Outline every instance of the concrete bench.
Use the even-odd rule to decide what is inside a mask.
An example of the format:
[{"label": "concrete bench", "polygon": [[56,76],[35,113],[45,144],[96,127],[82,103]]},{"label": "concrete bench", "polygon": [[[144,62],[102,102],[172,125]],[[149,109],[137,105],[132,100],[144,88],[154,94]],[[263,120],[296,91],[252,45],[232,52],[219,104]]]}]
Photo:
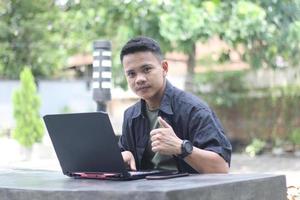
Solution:
[{"label": "concrete bench", "polygon": [[207,200],[286,200],[286,181],[284,175],[252,174],[216,174],[192,175],[185,177],[163,180],[153,180],[117,181],[87,180],[70,178],[64,175],[60,172],[53,171],[23,170],[4,169],[0,171],[0,200],[98,200],[102,199],[109,200],[113,199],[122,200],[169,200],[173,199],[184,200],[190,199]]}]

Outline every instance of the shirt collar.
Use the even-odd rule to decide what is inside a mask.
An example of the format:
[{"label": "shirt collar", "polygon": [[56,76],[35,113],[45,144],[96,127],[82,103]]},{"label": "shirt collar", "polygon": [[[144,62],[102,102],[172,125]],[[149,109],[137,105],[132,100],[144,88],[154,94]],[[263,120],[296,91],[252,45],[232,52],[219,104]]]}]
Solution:
[{"label": "shirt collar", "polygon": [[[174,92],[173,93],[174,88],[172,84],[167,80],[166,81],[166,85],[164,93],[159,110],[169,115],[173,115],[173,111],[171,105],[171,99]],[[144,110],[145,110],[146,103],[142,98],[135,106],[134,112],[133,113],[132,118],[136,118],[140,116],[140,115],[145,116]]]},{"label": "shirt collar", "polygon": [[163,97],[161,102],[160,109],[163,112],[170,115],[173,115],[173,111],[171,105],[171,100],[173,99],[171,99],[174,93],[174,88],[172,84],[167,80],[166,81],[166,86]]}]

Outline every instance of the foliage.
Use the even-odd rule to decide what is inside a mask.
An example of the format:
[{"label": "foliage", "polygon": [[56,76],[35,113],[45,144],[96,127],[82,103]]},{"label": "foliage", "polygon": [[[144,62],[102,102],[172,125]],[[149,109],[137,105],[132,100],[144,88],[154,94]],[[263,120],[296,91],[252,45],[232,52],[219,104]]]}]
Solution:
[{"label": "foliage", "polygon": [[231,1],[209,0],[204,1],[188,0],[181,1],[147,0],[139,1],[135,0],[87,1],[70,0],[62,1],[51,1],[41,0],[37,1],[3,0],[0,4],[0,71],[1,77],[16,78],[23,67],[19,66],[30,66],[34,75],[40,77],[50,77],[58,73],[60,69],[66,66],[67,58],[78,53],[91,53],[93,41],[99,39],[107,39],[112,41],[113,47],[113,79],[117,85],[124,85],[124,78],[118,58],[121,46],[130,38],[137,35],[145,35],[153,37],[161,43],[164,52],[171,51],[182,51],[188,55],[188,76],[194,76],[196,43],[200,41],[204,43],[213,36],[217,36],[240,53],[241,57],[253,67],[257,68],[266,66],[275,68],[279,67],[296,65],[299,61],[298,56],[300,49],[300,24],[300,1],[258,0],[253,1],[241,0]]},{"label": "foliage", "polygon": [[[290,24],[288,34],[286,39],[287,44],[289,44],[290,49],[291,50],[286,52],[285,57],[288,58],[286,59],[295,57],[299,54],[300,48],[300,20],[296,21],[294,21],[294,22]],[[293,61],[292,63],[293,65],[297,65],[297,62]]]},{"label": "foliage", "polygon": [[245,148],[245,152],[251,156],[252,157],[254,157],[259,154],[262,153],[263,149],[264,148],[266,144],[263,140],[256,138],[254,138],[250,144]]},{"label": "foliage", "polygon": [[19,74],[22,69],[20,66],[30,66],[33,72],[37,76],[50,75],[56,68],[60,66],[62,58],[65,55],[59,47],[59,40],[62,39],[51,30],[51,23],[57,16],[57,9],[53,4],[53,2],[45,0],[33,1],[7,0],[3,0],[0,4],[0,27],[1,31],[0,36],[0,71],[1,77],[18,78]]},{"label": "foliage", "polygon": [[[228,133],[236,140],[245,142],[258,137],[276,146],[279,140],[285,141],[290,138],[289,134],[295,129],[300,129],[300,109],[294,109],[299,107],[300,95],[300,84],[291,84],[287,86],[279,86],[271,88],[248,88],[239,92],[232,93],[232,89],[228,91],[226,87],[220,84],[218,86],[223,95],[218,93],[213,90],[209,93],[201,93],[201,97],[205,99],[214,108]],[[219,102],[215,100],[219,98],[224,98],[224,100]],[[229,93],[228,97],[225,93]]]},{"label": "foliage", "polygon": [[[265,66],[274,68],[288,66],[292,66],[300,62],[292,55],[299,51],[299,43],[298,36],[300,33],[297,25],[300,18],[300,1],[284,1],[272,0],[258,1],[236,1],[236,3],[228,4],[223,4],[224,9],[222,20],[220,23],[223,27],[220,33],[221,38],[233,47],[237,47],[240,43],[244,47],[240,52],[246,62],[251,63],[251,67],[258,68]],[[283,58],[284,63],[280,62]]]},{"label": "foliage", "polygon": [[[265,56],[265,60],[269,60],[269,66],[276,67],[297,66],[299,62],[295,56],[295,55],[299,54],[299,40],[300,30],[298,25],[300,18],[300,0],[290,1],[286,0],[282,1],[276,0],[268,0],[264,1],[258,1],[262,8],[266,10],[267,14],[266,18],[269,24],[276,27],[272,35],[267,41],[266,50],[269,50],[263,54]],[[278,58],[282,57],[286,63],[278,62]]]},{"label": "foliage", "polygon": [[128,39],[138,35],[144,35],[152,37],[159,41],[161,45],[163,52],[170,51],[170,45],[169,41],[164,38],[159,32],[160,28],[159,23],[160,19],[159,18],[163,11],[164,2],[162,1],[151,0],[139,1],[126,1],[112,0],[104,5],[107,10],[107,14],[105,18],[106,22],[105,21],[107,31],[106,35],[107,39],[111,39],[113,46],[113,80],[115,84],[124,88],[128,87],[123,72],[124,71],[119,69],[122,68],[119,57],[119,53],[122,47]]},{"label": "foliage", "polygon": [[[247,94],[248,89],[243,79],[246,73],[245,71],[240,71],[218,72],[213,72],[212,71],[205,73],[196,75],[195,80],[196,87],[198,88],[197,94],[204,97],[207,101],[213,105],[230,107],[237,103],[241,98]],[[206,89],[202,89],[205,87]]]},{"label": "foliage", "polygon": [[187,75],[185,85],[185,89],[191,92],[195,90],[193,86],[194,80],[194,69],[196,65],[196,43],[199,41],[205,42],[211,37],[218,34],[220,17],[219,13],[220,1],[203,1],[198,3],[194,1],[190,1],[188,0],[183,3],[179,0],[175,0],[165,5],[164,10],[160,16],[160,20],[159,25],[160,29],[159,33],[172,45],[172,48],[185,53],[188,57],[187,66]]},{"label": "foliage", "polygon": [[30,147],[37,142],[41,142],[44,132],[44,127],[42,122],[39,116],[40,103],[40,99],[37,95],[36,84],[35,86],[34,78],[29,68],[24,68],[20,76],[21,82],[20,88],[14,92],[13,97],[14,112],[14,116],[16,121],[16,127],[13,131],[13,137],[22,145],[26,147]]},{"label": "foliage", "polygon": [[217,7],[220,3],[217,1],[204,1],[199,4],[192,1],[186,1],[183,4],[182,1],[176,0],[165,5],[159,19],[160,34],[165,38],[170,41],[171,41],[172,47],[188,54],[192,52],[192,46],[199,40],[203,41],[207,41],[210,37],[216,34],[218,27],[219,16],[217,14],[218,10]]},{"label": "foliage", "polygon": [[289,140],[294,144],[296,145],[300,145],[300,128],[297,128],[295,129],[291,132],[289,136]]}]

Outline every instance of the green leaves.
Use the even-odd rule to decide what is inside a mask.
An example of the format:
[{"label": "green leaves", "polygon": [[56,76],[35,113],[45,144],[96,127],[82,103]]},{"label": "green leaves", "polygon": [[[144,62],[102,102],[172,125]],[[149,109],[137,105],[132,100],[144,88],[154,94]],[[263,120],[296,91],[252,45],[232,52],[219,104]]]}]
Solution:
[{"label": "green leaves", "polygon": [[[212,0],[201,1],[195,0],[175,0],[171,1],[155,0],[132,1],[128,0],[94,1],[89,0],[83,1],[68,0],[64,2],[43,0],[37,1],[3,0],[0,3],[0,72],[2,77],[17,78],[24,65],[31,66],[32,71],[35,75],[44,77],[51,76],[67,65],[66,61],[68,57],[78,53],[92,53],[92,41],[105,38],[112,41],[114,54],[117,58],[121,47],[129,38],[139,35],[144,35],[152,37],[159,41],[164,52],[171,51],[180,51],[192,56],[195,45],[199,41],[204,43],[213,36],[217,36],[223,40],[232,48],[238,50],[246,62],[250,63],[252,67],[257,68],[264,66],[279,68],[278,60],[282,60],[289,65],[295,65],[300,62],[297,56],[300,52],[299,41],[300,1],[257,0],[253,1],[245,0],[228,1]],[[117,61],[114,66],[116,70],[120,69],[120,65]]]},{"label": "green leaves", "polygon": [[247,46],[252,45],[253,41],[266,31],[266,27],[267,23],[265,18],[266,14],[264,10],[256,4],[246,1],[240,1],[233,5],[232,10],[228,19],[224,24],[225,26],[223,30],[224,32],[223,39],[230,44],[234,46],[238,43],[243,43]]},{"label": "green leaves", "polygon": [[42,58],[40,53],[49,52],[49,48],[51,44],[48,39],[50,36],[49,30],[47,29],[49,22],[51,22],[52,17],[56,12],[56,8],[51,3],[51,1],[42,0],[38,1],[29,1],[5,0],[0,6],[0,22],[1,29],[0,40],[0,65],[2,66],[1,77],[17,78],[24,65],[31,66],[34,74],[39,75],[45,75],[44,69],[52,69],[59,60],[53,61],[50,54]]},{"label": "green leaves", "polygon": [[295,145],[300,145],[300,130],[299,128],[295,128],[290,134],[289,136],[289,140]]},{"label": "green leaves", "polygon": [[195,76],[197,92],[199,96],[203,96],[203,98],[211,104],[216,106],[231,107],[241,100],[241,98],[247,95],[248,90],[248,86],[244,82],[244,78],[247,72],[242,71],[216,72],[212,71],[206,73],[198,74]]},{"label": "green leaves", "polygon": [[24,68],[20,76],[21,82],[20,88],[14,92],[13,97],[14,112],[14,116],[16,121],[16,127],[13,132],[13,137],[22,145],[26,147],[30,147],[37,142],[41,142],[44,132],[44,127],[42,122],[39,116],[40,103],[40,99],[37,95],[37,92],[33,76],[29,68]]},{"label": "green leaves", "polygon": [[218,16],[217,12],[218,8],[218,4],[211,1],[204,1],[201,6],[195,6],[195,4],[190,1],[186,1],[183,3],[180,1],[172,1],[162,9],[165,11],[160,15],[159,20],[160,34],[165,38],[170,41],[174,48],[187,53],[191,51],[191,46],[199,40],[205,41],[216,33],[217,25],[212,22],[218,22]]},{"label": "green leaves", "polygon": [[245,148],[245,151],[249,156],[254,157],[259,154],[261,154],[263,150],[266,145],[266,142],[260,139],[256,138],[254,138],[250,144]]},{"label": "green leaves", "polygon": [[201,11],[201,10],[191,5],[185,4],[181,4],[177,3],[167,7],[165,12],[160,15],[160,33],[167,38],[172,41],[185,41],[192,38],[197,34],[197,30],[198,32],[201,26],[202,27],[204,22],[203,18],[198,17]]}]

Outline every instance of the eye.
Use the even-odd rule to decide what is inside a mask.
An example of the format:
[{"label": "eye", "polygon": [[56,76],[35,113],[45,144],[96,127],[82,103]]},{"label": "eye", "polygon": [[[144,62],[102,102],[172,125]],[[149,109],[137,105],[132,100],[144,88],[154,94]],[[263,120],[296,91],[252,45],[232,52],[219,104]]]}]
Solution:
[{"label": "eye", "polygon": [[127,72],[127,77],[131,78],[135,77],[136,73],[132,71],[128,71],[130,72]]},{"label": "eye", "polygon": [[145,67],[143,71],[145,72],[143,73],[149,73],[151,71],[151,67]]}]

